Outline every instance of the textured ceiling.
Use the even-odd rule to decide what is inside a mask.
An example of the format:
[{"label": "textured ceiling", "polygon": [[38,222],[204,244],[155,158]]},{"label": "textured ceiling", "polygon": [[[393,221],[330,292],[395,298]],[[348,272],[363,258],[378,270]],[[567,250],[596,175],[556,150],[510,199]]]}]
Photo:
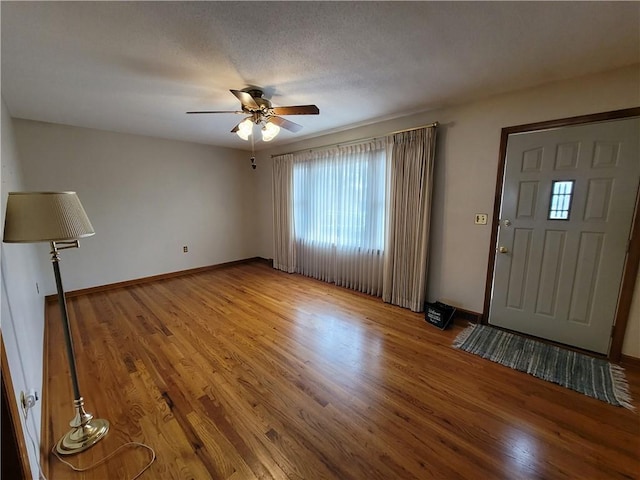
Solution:
[{"label": "textured ceiling", "polygon": [[[640,2],[145,2],[1,2],[2,95],[13,117],[198,142],[246,149],[249,145],[228,131],[243,118],[232,114],[187,116],[185,110],[238,110],[239,103],[229,91],[252,85],[262,87],[274,106],[314,103],[320,108],[320,116],[287,116],[304,127],[297,135],[283,131],[272,143],[284,143],[377,120],[401,116],[552,81],[616,68],[640,62]],[[256,150],[267,146],[257,141]]]}]

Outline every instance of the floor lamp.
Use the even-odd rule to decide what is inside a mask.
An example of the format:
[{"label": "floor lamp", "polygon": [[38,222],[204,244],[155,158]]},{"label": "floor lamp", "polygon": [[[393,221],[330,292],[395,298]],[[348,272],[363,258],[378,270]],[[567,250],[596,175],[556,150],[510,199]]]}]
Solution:
[{"label": "floor lamp", "polygon": [[78,383],[76,363],[67,311],[66,301],[61,279],[59,263],[59,250],[79,247],[79,239],[94,235],[94,230],[75,192],[10,192],[7,203],[3,241],[7,243],[24,243],[49,242],[51,246],[51,255],[57,290],[58,302],[60,307],[74,396],[75,416],[70,422],[71,429],[60,439],[56,446],[56,451],[60,454],[66,455],[78,453],[89,448],[105,436],[109,428],[109,421],[102,419],[94,419],[92,414],[86,412]]}]

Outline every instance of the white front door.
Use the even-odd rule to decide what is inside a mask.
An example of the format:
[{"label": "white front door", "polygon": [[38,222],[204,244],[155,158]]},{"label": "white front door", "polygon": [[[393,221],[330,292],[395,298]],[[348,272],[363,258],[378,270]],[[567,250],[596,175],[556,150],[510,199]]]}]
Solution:
[{"label": "white front door", "polygon": [[500,216],[489,315],[490,324],[600,353],[608,353],[640,178],[640,118],[630,118],[512,135],[508,138]]}]

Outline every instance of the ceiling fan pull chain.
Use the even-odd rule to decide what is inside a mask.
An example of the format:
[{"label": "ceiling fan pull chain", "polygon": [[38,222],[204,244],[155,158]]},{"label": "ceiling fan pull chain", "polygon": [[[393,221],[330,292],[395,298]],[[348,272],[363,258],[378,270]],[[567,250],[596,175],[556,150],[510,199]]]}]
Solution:
[{"label": "ceiling fan pull chain", "polygon": [[255,159],[254,142],[254,135],[251,135],[251,146],[252,148],[251,153],[252,151],[251,160],[251,168],[255,170],[257,166],[256,163]]}]

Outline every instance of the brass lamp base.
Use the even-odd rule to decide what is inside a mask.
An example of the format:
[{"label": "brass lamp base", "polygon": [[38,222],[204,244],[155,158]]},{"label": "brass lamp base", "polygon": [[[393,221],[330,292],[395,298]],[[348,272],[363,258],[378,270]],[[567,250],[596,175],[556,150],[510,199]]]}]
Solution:
[{"label": "brass lamp base", "polygon": [[83,398],[79,397],[74,403],[76,414],[69,424],[72,428],[56,443],[56,452],[62,455],[72,455],[83,451],[91,447],[106,435],[109,429],[109,421],[102,419],[94,419],[92,414],[85,411]]},{"label": "brass lamp base", "polygon": [[102,419],[92,419],[89,423],[82,427],[73,428],[60,439],[56,446],[56,451],[62,455],[72,455],[83,451],[89,448],[100,440],[108,433],[109,427],[109,421]]}]

